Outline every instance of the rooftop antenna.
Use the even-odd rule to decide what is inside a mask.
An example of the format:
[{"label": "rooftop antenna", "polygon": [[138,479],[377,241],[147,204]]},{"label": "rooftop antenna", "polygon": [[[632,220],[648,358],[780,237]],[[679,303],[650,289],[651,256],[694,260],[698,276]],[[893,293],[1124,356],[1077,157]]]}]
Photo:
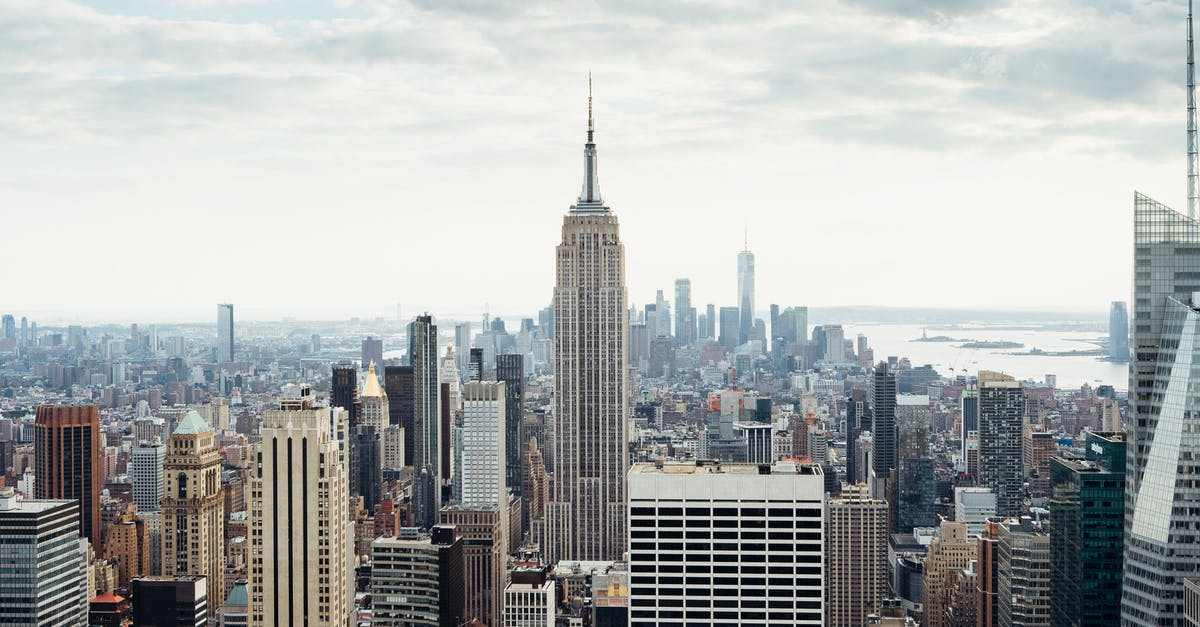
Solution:
[{"label": "rooftop antenna", "polygon": [[[589,85],[588,108],[588,132],[587,143],[594,143],[593,135],[594,131],[594,125],[592,107],[592,77],[591,72],[589,72],[588,81]],[[1189,43],[1190,41],[1190,12],[1189,14]],[[1190,43],[1189,45],[1189,52],[1190,50]]]},{"label": "rooftop antenna", "polygon": [[1189,0],[1187,23],[1187,81],[1188,125],[1187,136],[1188,158],[1188,199],[1187,214],[1190,219],[1196,219],[1197,206],[1200,202],[1200,193],[1197,189],[1198,165],[1196,96],[1195,79],[1192,9],[1192,0]]}]

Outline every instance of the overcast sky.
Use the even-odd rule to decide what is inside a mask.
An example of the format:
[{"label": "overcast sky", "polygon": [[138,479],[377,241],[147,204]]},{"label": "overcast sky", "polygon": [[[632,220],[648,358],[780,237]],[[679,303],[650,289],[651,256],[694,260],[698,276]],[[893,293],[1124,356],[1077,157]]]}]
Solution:
[{"label": "overcast sky", "polygon": [[142,319],[213,319],[217,302],[237,303],[242,318],[392,316],[399,302],[408,314],[472,315],[487,303],[494,314],[528,314],[550,302],[562,215],[580,192],[588,71],[593,72],[601,191],[621,220],[631,302],[644,304],[679,277],[692,278],[694,304],[733,305],[744,230],[757,257],[758,305],[864,305],[1101,310],[1128,295],[1134,189],[1182,210],[1185,194],[1185,2],[1094,0],[521,1],[475,0],[126,0],[122,1],[0,0],[0,310],[47,318],[101,315]]}]

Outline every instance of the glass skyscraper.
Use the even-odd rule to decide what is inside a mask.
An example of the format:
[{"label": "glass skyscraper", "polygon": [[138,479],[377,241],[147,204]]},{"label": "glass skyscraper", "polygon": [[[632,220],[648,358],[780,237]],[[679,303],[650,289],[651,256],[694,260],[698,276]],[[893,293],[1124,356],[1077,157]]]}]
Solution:
[{"label": "glass skyscraper", "polygon": [[1200,224],[1141,194],[1134,194],[1134,311],[1133,354],[1130,370],[1131,417],[1128,434],[1125,506],[1124,582],[1120,616],[1123,625],[1183,625],[1183,579],[1200,575],[1200,481],[1193,478],[1200,469],[1200,346]]}]

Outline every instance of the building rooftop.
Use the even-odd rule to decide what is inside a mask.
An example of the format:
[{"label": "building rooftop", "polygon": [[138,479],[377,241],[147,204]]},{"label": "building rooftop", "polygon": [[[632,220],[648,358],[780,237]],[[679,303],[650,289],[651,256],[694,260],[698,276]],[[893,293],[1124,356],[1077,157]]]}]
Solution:
[{"label": "building rooftop", "polygon": [[809,475],[822,475],[819,465],[797,460],[780,460],[771,464],[729,463],[701,460],[696,461],[653,463],[635,463],[630,470],[630,474],[655,474],[678,475],[709,474],[753,475],[784,475],[788,474]]},{"label": "building rooftop", "polygon": [[172,434],[191,435],[197,435],[212,431],[212,427],[194,410],[188,410],[188,411],[175,430]]}]

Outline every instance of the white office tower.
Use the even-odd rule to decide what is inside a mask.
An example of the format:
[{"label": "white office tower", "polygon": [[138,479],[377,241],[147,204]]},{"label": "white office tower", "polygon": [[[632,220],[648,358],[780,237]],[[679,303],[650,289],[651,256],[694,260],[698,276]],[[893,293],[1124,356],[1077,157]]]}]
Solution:
[{"label": "white office tower", "polygon": [[628,324],[624,253],[617,216],[602,201],[598,186],[597,158],[589,98],[589,117],[582,192],[563,220],[562,239],[556,250],[556,280],[554,292],[554,366],[553,491],[546,509],[546,558],[551,564],[561,560],[620,560],[624,556],[626,533],[626,482],[629,465],[628,435]]},{"label": "white office tower", "polygon": [[352,519],[349,513],[348,479],[337,433],[344,429],[345,412],[318,405],[308,387],[287,386],[278,409],[265,411],[262,428],[262,440],[251,477],[250,626],[303,625],[329,627],[354,624]]},{"label": "white office tower", "polygon": [[233,361],[234,355],[234,317],[232,304],[218,304],[218,338],[216,355],[218,363],[227,363]]},{"label": "white office tower", "polygon": [[165,484],[163,478],[166,447],[160,442],[142,442],[131,449],[129,472],[132,478],[132,498],[138,512],[158,512],[164,495]]},{"label": "white office tower", "polygon": [[820,466],[781,461],[769,465],[698,462],[634,465],[629,472],[630,623],[632,627],[718,625],[823,625],[824,479]]},{"label": "white office tower", "polygon": [[88,618],[88,602],[91,596],[88,584],[87,543],[80,534],[80,508],[77,500],[22,500],[17,498],[12,488],[0,489],[0,625],[63,626],[86,625]]},{"label": "white office tower", "polygon": [[997,516],[997,499],[995,494],[991,489],[983,487],[956,487],[954,491],[955,505],[955,521],[967,523],[968,535],[978,536],[982,533],[989,518]]},{"label": "white office tower", "polygon": [[554,627],[556,615],[556,582],[549,574],[548,566],[521,566],[510,572],[510,582],[504,590],[502,627]]},{"label": "white office tower", "polygon": [[505,447],[505,382],[470,382],[463,387],[462,440],[462,490],[461,505],[472,507],[483,507],[507,504]]}]

